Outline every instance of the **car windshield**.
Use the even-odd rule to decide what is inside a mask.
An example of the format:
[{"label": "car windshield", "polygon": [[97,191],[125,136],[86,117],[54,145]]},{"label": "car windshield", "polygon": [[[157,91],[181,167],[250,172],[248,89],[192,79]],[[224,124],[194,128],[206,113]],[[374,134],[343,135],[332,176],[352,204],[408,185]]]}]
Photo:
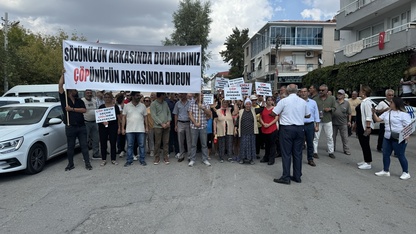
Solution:
[{"label": "car windshield", "polygon": [[0,107],[0,125],[28,125],[36,123],[38,123],[42,118],[47,109],[47,107],[35,107],[21,106],[15,107],[17,106],[12,106],[10,107]]}]

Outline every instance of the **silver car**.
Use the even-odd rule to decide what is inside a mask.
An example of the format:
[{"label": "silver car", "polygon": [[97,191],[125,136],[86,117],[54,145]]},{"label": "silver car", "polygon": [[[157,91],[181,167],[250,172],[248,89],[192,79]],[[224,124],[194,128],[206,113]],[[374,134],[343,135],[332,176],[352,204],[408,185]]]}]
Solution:
[{"label": "silver car", "polygon": [[34,174],[42,171],[47,160],[53,157],[66,152],[67,148],[67,144],[65,130],[65,126],[63,122],[63,112],[59,102],[53,103],[36,103],[14,104],[0,107],[0,173],[3,173],[22,170],[29,174]]}]

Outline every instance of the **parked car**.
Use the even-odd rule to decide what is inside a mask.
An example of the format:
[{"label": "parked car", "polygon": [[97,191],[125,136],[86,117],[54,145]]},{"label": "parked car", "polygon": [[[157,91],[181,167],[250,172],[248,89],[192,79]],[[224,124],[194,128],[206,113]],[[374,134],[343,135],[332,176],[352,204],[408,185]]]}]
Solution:
[{"label": "parked car", "polygon": [[10,104],[27,103],[34,102],[33,98],[31,97],[0,97],[0,106],[2,106]]},{"label": "parked car", "polygon": [[48,159],[66,152],[67,148],[67,144],[65,132],[65,126],[63,122],[63,112],[59,102],[48,102],[42,103],[38,102],[36,103],[14,104],[0,107],[0,173],[3,173],[22,170],[29,174],[34,174],[42,171]]},{"label": "parked car", "polygon": [[54,97],[50,97],[46,96],[47,97],[32,97],[33,101],[36,102],[59,102],[59,100],[58,99]]}]

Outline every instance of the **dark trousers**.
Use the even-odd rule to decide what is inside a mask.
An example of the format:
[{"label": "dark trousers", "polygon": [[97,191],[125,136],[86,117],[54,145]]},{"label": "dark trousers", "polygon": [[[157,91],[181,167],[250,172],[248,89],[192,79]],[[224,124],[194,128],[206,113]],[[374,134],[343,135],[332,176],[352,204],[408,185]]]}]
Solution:
[{"label": "dark trousers", "polygon": [[276,143],[275,143],[278,136],[278,132],[277,130],[269,134],[263,134],[264,138],[265,148],[265,154],[263,158],[263,160],[268,162],[273,163],[275,162],[276,150]]},{"label": "dark trousers", "polygon": [[302,151],[304,140],[304,126],[286,125],[281,125],[279,131],[281,154],[282,152],[282,161],[283,173],[281,178],[285,180],[290,180],[290,169],[292,158],[293,156],[293,178],[299,180],[302,175],[301,168],[302,170]]},{"label": "dark trousers", "polygon": [[313,123],[308,123],[310,124],[305,124],[304,127],[305,136],[307,153],[307,160],[309,161],[313,160],[313,156],[314,150],[313,145],[313,141],[315,133],[315,124]]},{"label": "dark trousers", "polygon": [[118,125],[116,124],[112,125],[108,125],[106,128],[103,124],[99,124],[99,129],[100,147],[102,160],[106,160],[107,156],[107,142],[109,139],[110,143],[110,152],[111,160],[114,161],[116,160],[116,151],[117,135]]},{"label": "dark trousers", "polygon": [[[176,131],[175,130],[174,121],[172,121],[171,124],[169,140],[169,153],[174,152],[176,156],[180,151],[179,146],[178,135]],[[172,128],[172,124],[173,122],[173,126]]]},{"label": "dark trousers", "polygon": [[264,145],[264,141],[263,134],[261,131],[261,128],[258,128],[258,134],[256,136],[256,153],[257,155],[260,154],[261,147]]},{"label": "dark trousers", "polygon": [[76,139],[78,138],[85,164],[89,164],[90,163],[89,156],[87,140],[87,133],[86,126],[66,126],[65,130],[67,138],[67,152],[68,162],[70,165],[74,165],[74,161],[73,160],[75,147]]},{"label": "dark trousers", "polygon": [[117,143],[117,153],[119,154],[124,151],[125,152],[126,152],[125,148],[126,142],[126,136],[121,134],[118,134]]},{"label": "dark trousers", "polygon": [[281,152],[280,141],[280,130],[281,129],[277,130],[277,136],[275,140],[276,150],[276,155],[277,157],[281,156]]},{"label": "dark trousers", "polygon": [[348,136],[351,136],[352,134],[352,127],[353,125],[356,121],[356,116],[351,116],[351,126],[348,127]]},{"label": "dark trousers", "polygon": [[362,124],[357,124],[356,130],[360,145],[362,149],[364,160],[364,161],[368,163],[372,162],[372,155],[370,145],[370,135],[366,136],[362,135],[364,134],[364,130]]},{"label": "dark trousers", "polygon": [[378,133],[377,149],[378,150],[382,150],[382,148],[384,137],[385,129],[385,125],[384,123],[380,123],[380,127]]}]

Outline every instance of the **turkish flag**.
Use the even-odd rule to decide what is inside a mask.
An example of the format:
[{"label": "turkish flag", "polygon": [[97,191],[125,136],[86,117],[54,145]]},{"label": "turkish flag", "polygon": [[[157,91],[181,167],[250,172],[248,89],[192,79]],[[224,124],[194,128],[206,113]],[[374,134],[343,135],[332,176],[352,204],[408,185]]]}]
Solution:
[{"label": "turkish flag", "polygon": [[383,50],[384,48],[385,36],[385,32],[383,31],[384,32],[380,32],[379,35],[379,42],[378,44],[379,50]]}]

